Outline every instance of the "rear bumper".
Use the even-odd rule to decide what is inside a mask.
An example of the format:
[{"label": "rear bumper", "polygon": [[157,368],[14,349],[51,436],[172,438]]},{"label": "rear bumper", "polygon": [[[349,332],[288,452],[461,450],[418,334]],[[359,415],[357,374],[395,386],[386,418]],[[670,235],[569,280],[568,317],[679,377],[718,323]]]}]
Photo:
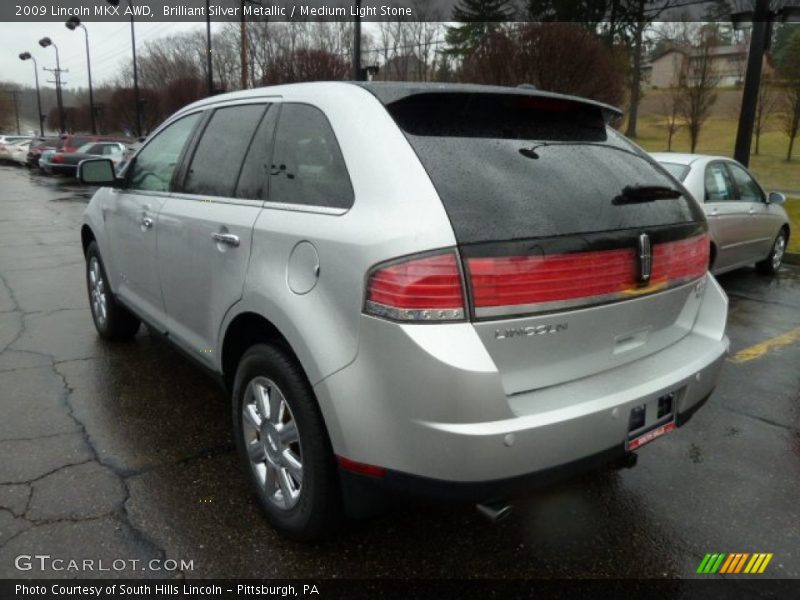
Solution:
[{"label": "rear bumper", "polygon": [[435,326],[403,326],[363,317],[359,355],[351,365],[322,381],[315,387],[336,454],[348,459],[387,469],[382,486],[397,490],[407,487],[433,490],[444,487],[467,490],[467,496],[480,496],[486,491],[499,489],[501,482],[545,481],[561,474],[604,463],[624,454],[631,409],[646,403],[650,407],[660,396],[676,392],[677,425],[683,425],[713,391],[729,345],[724,333],[728,298],[711,276],[693,329],[678,342],[645,358],[566,383],[506,396],[496,369],[470,324],[451,324],[446,339],[435,335]]},{"label": "rear bumper", "polygon": [[49,172],[54,174],[69,175],[75,175],[77,171],[77,165],[69,165],[58,163],[53,163],[51,162],[46,164],[45,170]]}]

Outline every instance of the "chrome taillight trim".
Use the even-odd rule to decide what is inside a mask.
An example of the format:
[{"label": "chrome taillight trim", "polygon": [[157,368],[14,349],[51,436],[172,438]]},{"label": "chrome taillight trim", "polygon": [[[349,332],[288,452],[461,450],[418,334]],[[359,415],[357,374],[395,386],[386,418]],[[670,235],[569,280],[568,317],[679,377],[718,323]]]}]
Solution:
[{"label": "chrome taillight trim", "polygon": [[441,309],[436,308],[404,309],[389,306],[369,300],[365,302],[365,313],[369,315],[392,320],[406,322],[453,322],[465,320],[465,312],[463,308]]}]

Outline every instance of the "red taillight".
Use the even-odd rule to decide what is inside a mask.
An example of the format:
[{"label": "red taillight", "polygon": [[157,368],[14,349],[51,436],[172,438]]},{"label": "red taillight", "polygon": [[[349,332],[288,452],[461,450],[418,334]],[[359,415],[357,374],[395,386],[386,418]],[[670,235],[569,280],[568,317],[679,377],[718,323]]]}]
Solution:
[{"label": "red taillight", "polygon": [[52,156],[51,161],[53,163],[62,163],[64,159],[62,154],[57,153]]},{"label": "red taillight", "polygon": [[655,283],[666,282],[674,284],[698,278],[706,272],[709,262],[710,244],[706,234],[688,239],[656,245],[653,251],[653,261],[651,281]]},{"label": "red taillight", "polygon": [[520,313],[546,312],[601,303],[651,293],[701,277],[708,267],[709,243],[706,234],[679,241],[654,244],[652,255],[652,273],[648,282],[641,282],[638,278],[639,267],[636,249],[630,248],[539,256],[484,257],[467,259],[466,264],[476,316],[480,318]]},{"label": "red taillight", "polygon": [[595,296],[618,292],[631,285],[636,275],[635,252],[632,248],[606,251],[584,252],[542,257],[536,256],[525,257],[477,258],[467,260],[475,307],[519,305],[569,300],[589,296]]},{"label": "red taillight", "polygon": [[366,298],[365,312],[372,315],[404,321],[448,321],[464,319],[465,311],[461,276],[456,255],[452,252],[444,254],[411,259],[381,267],[376,268],[369,277]]}]

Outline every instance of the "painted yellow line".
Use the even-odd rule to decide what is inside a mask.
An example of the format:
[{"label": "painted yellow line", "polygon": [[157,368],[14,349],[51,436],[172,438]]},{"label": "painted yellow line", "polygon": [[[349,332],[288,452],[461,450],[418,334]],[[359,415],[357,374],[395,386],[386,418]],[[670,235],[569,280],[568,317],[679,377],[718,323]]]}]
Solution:
[{"label": "painted yellow line", "polygon": [[774,554],[771,553],[767,554],[758,571],[758,573],[764,573],[764,572],[766,568],[773,556],[773,555]]},{"label": "painted yellow line", "polygon": [[800,326],[783,334],[754,345],[738,352],[728,360],[733,363],[739,364],[760,358],[767,353],[800,341]]}]

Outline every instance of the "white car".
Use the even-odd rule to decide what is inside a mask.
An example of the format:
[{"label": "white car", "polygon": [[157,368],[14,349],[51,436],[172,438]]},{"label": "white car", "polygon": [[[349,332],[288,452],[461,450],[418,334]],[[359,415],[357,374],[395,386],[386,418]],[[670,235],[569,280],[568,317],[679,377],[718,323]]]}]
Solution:
[{"label": "white car", "polygon": [[785,196],[778,192],[767,193],[745,167],[736,161],[726,157],[675,153],[652,153],[653,157],[686,187],[703,207],[708,220],[711,237],[710,270],[716,274],[755,264],[758,271],[767,274],[774,274],[779,270],[790,237],[790,224],[787,214],[782,205],[786,200]]},{"label": "white car", "polygon": [[10,146],[17,143],[31,140],[32,136],[14,135],[2,135],[0,138],[0,160],[10,160]]},{"label": "white car", "polygon": [[26,166],[27,160],[27,155],[29,151],[31,143],[31,140],[27,140],[14,143],[8,146],[9,159],[14,162],[23,166]]}]

